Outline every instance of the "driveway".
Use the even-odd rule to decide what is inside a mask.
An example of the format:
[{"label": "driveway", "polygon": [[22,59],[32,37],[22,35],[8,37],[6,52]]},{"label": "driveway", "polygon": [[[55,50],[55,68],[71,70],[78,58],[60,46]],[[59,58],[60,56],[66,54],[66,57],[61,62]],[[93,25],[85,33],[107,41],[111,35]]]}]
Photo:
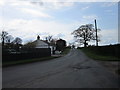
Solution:
[{"label": "driveway", "polygon": [[3,79],[2,84],[3,82],[3,88],[118,88],[118,77],[112,73],[107,70],[107,69],[103,67],[95,61],[91,59],[88,58],[82,51],[75,49],[71,50],[70,50],[69,54],[68,54],[65,56],[48,61],[38,62],[31,63],[22,65],[14,66],[3,68]]}]

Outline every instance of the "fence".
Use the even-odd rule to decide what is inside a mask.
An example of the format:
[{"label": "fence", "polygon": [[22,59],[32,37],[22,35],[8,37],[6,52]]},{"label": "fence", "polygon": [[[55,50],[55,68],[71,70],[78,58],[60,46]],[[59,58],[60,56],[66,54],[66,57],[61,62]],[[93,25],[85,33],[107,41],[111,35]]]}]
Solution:
[{"label": "fence", "polygon": [[25,49],[21,49],[20,52],[21,53],[13,53],[15,54],[7,53],[3,52],[2,55],[2,61],[4,62],[9,61],[22,60],[35,58],[39,58],[44,57],[51,56],[51,49],[49,48],[23,48]]}]

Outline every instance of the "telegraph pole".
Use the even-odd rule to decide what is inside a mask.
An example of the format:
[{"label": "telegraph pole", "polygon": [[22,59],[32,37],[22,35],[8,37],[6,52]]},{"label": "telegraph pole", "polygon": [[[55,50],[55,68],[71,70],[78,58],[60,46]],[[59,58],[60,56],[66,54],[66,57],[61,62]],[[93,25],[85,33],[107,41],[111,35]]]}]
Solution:
[{"label": "telegraph pole", "polygon": [[95,24],[96,36],[96,46],[98,46],[98,41],[97,30],[97,23],[95,18]]}]

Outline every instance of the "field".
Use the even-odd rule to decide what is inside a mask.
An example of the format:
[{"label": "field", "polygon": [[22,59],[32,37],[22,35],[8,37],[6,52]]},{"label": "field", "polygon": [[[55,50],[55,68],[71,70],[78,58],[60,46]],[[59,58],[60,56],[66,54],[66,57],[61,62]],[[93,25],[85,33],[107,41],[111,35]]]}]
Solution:
[{"label": "field", "polygon": [[112,45],[106,46],[99,46],[97,47],[93,46],[80,49],[87,54],[86,55],[90,57],[91,58],[95,59],[96,60],[100,60],[113,61],[120,61],[120,54],[119,56],[120,50],[120,44],[116,45]]}]

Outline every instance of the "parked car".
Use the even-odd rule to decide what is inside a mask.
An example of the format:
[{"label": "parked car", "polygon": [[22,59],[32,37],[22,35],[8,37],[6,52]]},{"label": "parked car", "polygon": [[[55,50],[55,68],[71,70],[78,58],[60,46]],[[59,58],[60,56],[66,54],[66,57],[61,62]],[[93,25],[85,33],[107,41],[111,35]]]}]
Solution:
[{"label": "parked car", "polygon": [[55,54],[61,54],[61,51],[55,51]]}]

